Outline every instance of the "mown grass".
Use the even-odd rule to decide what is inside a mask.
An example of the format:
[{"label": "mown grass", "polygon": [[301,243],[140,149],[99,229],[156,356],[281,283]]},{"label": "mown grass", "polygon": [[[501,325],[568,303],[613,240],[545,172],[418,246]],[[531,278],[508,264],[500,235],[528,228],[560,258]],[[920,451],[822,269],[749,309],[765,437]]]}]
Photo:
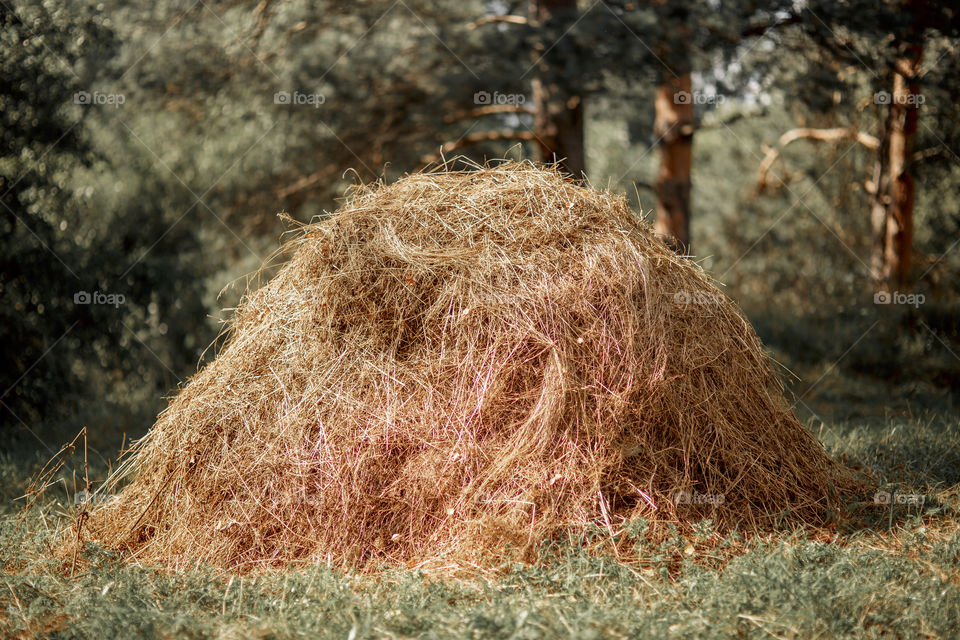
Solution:
[{"label": "mown grass", "polygon": [[[323,566],[297,568],[260,575],[232,576],[210,568],[175,575],[121,562],[113,555],[89,545],[74,576],[48,550],[57,521],[76,509],[70,503],[78,466],[64,472],[42,502],[23,514],[14,500],[44,460],[41,456],[0,456],[3,508],[0,518],[0,633],[5,637],[109,638],[116,637],[197,638],[502,638],[763,637],[812,638],[875,637],[957,637],[960,633],[960,525],[957,485],[960,474],[960,421],[949,406],[917,416],[910,413],[909,403],[885,388],[830,372],[797,409],[834,455],[874,475],[888,492],[924,495],[923,505],[874,505],[868,495],[831,529],[786,532],[763,539],[716,535],[709,522],[702,523],[698,534],[653,542],[645,536],[643,522],[626,527],[628,554],[619,557],[585,549],[605,531],[584,531],[582,536],[543,549],[535,565],[506,565],[485,573],[424,572],[391,566],[374,575],[347,573]],[[875,411],[881,395],[885,411]],[[103,473],[99,461],[90,474]]]},{"label": "mown grass", "polygon": [[[321,567],[233,579],[205,570],[176,575],[125,565],[105,554],[90,551],[88,568],[71,580],[58,574],[58,564],[40,560],[5,578],[3,633],[17,637],[52,636],[68,638],[123,637],[325,637],[467,637],[537,638],[542,637],[683,637],[760,635],[783,637],[931,637],[955,635],[960,613],[957,566],[960,555],[960,534],[939,535],[917,518],[891,532],[896,544],[871,535],[827,544],[800,536],[751,545],[718,568],[682,552],[683,540],[648,551],[671,558],[662,568],[640,570],[611,558],[572,551],[537,566],[505,568],[497,579],[432,577],[419,572],[391,569],[376,577],[352,575]],[[684,558],[674,572],[666,569],[678,553]]]}]

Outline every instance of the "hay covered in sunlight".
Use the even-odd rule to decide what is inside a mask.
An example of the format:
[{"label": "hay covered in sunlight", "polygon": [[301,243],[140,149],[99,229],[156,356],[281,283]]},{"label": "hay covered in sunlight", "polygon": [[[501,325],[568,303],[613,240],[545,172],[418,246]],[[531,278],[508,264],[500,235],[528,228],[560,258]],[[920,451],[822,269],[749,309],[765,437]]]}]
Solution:
[{"label": "hay covered in sunlight", "polygon": [[629,209],[623,198],[568,181],[553,169],[506,163],[476,171],[417,173],[388,186],[361,187],[335,215],[307,226],[283,248],[291,257],[272,280],[243,299],[222,352],[185,385],[102,491],[123,487],[117,498],[96,508],[83,535],[142,560],[177,568],[200,562],[240,569],[302,561],[364,567],[389,559],[412,563],[440,556],[481,563],[490,558],[525,557],[548,537],[592,522],[614,533],[626,519],[646,518],[655,528],[712,517],[720,526],[760,531],[784,522],[819,523],[851,478],[794,417],[752,327],[695,264],[671,252]]}]

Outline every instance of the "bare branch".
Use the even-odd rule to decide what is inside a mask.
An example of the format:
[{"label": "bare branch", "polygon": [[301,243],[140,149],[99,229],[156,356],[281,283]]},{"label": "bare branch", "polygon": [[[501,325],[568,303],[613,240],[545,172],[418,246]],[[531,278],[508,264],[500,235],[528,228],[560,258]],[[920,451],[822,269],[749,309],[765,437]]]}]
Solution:
[{"label": "bare branch", "polygon": [[483,142],[505,140],[532,141],[536,139],[534,134],[529,131],[491,131],[468,135],[455,141],[444,143],[437,153],[426,155],[421,158],[421,162],[429,164],[440,160],[444,155],[456,150],[462,148]]},{"label": "bare branch", "polygon": [[726,128],[744,118],[764,117],[768,114],[766,108],[762,108],[748,112],[738,111],[724,118],[704,123],[698,123],[695,128],[698,131],[722,128]]},{"label": "bare branch", "polygon": [[474,109],[456,112],[443,118],[445,123],[451,123],[466,119],[470,119],[494,114],[509,113],[519,113],[534,114],[533,108],[520,105],[491,105]]},{"label": "bare branch", "polygon": [[466,28],[471,30],[483,25],[493,23],[507,23],[524,25],[528,24],[528,20],[525,16],[511,15],[492,15],[490,16],[486,16],[468,24]]},{"label": "bare branch", "polygon": [[800,15],[793,14],[784,19],[770,23],[763,23],[750,26],[741,31],[741,37],[761,36],[774,29],[801,23],[802,19]]},{"label": "bare branch", "polygon": [[779,139],[777,145],[766,150],[766,154],[759,167],[757,179],[757,189],[764,189],[768,184],[767,175],[773,164],[781,154],[781,150],[788,145],[798,140],[810,140],[828,142],[833,142],[841,140],[854,140],[870,150],[878,150],[881,142],[874,136],[846,128],[817,129],[807,128],[798,128],[785,132]]},{"label": "bare branch", "polygon": [[913,153],[910,160],[913,163],[924,161],[928,158],[943,155],[948,155],[948,149],[941,145],[942,146],[932,147]]},{"label": "bare branch", "polygon": [[327,167],[307,176],[302,177],[295,182],[282,189],[277,192],[278,198],[285,198],[291,195],[310,188],[328,179],[334,171],[329,167]]},{"label": "bare branch", "polygon": [[261,0],[254,9],[252,14],[256,23],[248,37],[250,41],[249,47],[256,47],[271,20],[272,8],[271,6],[274,0]]}]

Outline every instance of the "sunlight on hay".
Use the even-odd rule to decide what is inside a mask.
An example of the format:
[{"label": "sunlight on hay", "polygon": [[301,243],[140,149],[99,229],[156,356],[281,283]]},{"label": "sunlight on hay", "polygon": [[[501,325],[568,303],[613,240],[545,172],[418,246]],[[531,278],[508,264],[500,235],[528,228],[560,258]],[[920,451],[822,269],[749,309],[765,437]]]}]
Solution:
[{"label": "sunlight on hay", "polygon": [[412,562],[440,556],[478,562],[509,557],[527,558],[542,540],[588,523],[614,528],[631,518],[684,526],[710,516],[721,526],[755,530],[786,522],[817,523],[852,479],[793,416],[752,327],[695,264],[670,252],[630,210],[623,198],[568,181],[554,170],[513,163],[475,171],[423,173],[390,184],[359,188],[335,215],[310,225],[283,248],[291,257],[274,278],[241,302],[225,349],[181,390],[104,490],[122,489],[118,499],[94,511],[84,535],[141,560],[181,568],[200,562],[241,569],[300,561],[363,567],[389,560]]}]

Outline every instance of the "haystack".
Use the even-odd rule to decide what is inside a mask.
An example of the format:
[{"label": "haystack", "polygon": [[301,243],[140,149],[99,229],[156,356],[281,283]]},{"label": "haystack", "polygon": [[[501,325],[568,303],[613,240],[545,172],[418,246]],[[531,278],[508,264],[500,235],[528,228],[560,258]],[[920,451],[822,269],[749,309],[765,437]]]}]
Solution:
[{"label": "haystack", "polygon": [[673,254],[629,208],[623,198],[571,182],[550,168],[507,164],[475,171],[426,173],[357,190],[336,214],[307,226],[284,247],[291,257],[267,284],[248,294],[236,312],[224,350],[183,387],[104,490],[120,492],[94,511],[82,534],[143,561],[181,567],[200,562],[239,569],[301,561],[363,567],[389,560],[412,562],[434,557],[485,559],[528,554],[546,539],[593,522],[614,532],[628,519],[683,526],[709,516],[721,527],[764,530],[781,522],[820,522],[839,491],[852,486],[850,478],[793,415],[753,329],[696,264]]}]

